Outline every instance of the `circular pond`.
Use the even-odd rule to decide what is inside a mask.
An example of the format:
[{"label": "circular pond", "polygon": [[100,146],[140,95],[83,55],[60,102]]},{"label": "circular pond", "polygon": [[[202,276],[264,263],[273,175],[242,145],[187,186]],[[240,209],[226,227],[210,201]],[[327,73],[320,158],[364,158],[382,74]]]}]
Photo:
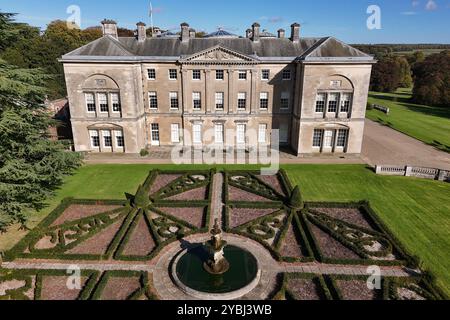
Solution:
[{"label": "circular pond", "polygon": [[239,296],[239,291],[245,290],[242,295],[256,287],[259,280],[258,278],[260,274],[257,260],[250,252],[235,246],[229,246],[225,247],[224,252],[225,257],[230,265],[230,269],[225,273],[221,275],[212,275],[205,270],[203,265],[208,259],[208,254],[203,246],[198,247],[187,251],[175,261],[174,270],[176,280],[186,287],[184,291],[186,291],[191,294],[197,292],[211,294],[224,294],[234,292]]}]

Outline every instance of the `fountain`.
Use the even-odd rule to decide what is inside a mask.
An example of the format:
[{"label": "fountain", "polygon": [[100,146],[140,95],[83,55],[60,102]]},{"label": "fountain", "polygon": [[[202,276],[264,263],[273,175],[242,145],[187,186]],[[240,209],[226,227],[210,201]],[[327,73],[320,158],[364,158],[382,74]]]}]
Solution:
[{"label": "fountain", "polygon": [[257,259],[248,251],[236,245],[230,245],[223,238],[223,233],[219,225],[219,220],[216,219],[211,234],[211,240],[201,244],[191,245],[189,249],[183,250],[173,261],[171,270],[174,283],[185,293],[195,298],[208,300],[212,299],[225,300],[238,299],[254,289],[258,285],[261,275]]},{"label": "fountain", "polygon": [[211,259],[204,263],[205,270],[211,274],[216,275],[221,275],[227,272],[230,267],[229,263],[224,256],[224,250],[228,243],[222,239],[222,231],[219,226],[217,218],[214,226],[211,231],[212,239],[205,244],[205,246],[210,254],[211,255]]}]

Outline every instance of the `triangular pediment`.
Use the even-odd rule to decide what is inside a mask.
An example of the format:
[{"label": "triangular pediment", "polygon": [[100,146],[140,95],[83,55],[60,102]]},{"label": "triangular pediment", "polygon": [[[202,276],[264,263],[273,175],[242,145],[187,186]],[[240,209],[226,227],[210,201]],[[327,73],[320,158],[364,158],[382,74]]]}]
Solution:
[{"label": "triangular pediment", "polygon": [[246,55],[224,47],[219,45],[213,47],[189,56],[183,57],[180,62],[187,63],[242,63],[246,64],[251,63],[258,63],[258,60],[256,58]]}]

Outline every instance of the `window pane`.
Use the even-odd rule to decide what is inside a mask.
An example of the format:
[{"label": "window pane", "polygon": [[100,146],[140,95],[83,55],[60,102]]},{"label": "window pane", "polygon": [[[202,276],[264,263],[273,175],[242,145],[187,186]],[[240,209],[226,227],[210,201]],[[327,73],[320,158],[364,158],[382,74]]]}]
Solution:
[{"label": "window pane", "polygon": [[179,107],[178,93],[176,92],[171,92],[170,94],[169,92],[170,102],[170,108],[173,109],[178,109]]},{"label": "window pane", "polygon": [[240,144],[244,144],[246,143],[245,139],[246,131],[246,125],[244,124],[238,124],[237,127],[237,143]]},{"label": "window pane", "polygon": [[100,146],[99,133],[97,130],[90,130],[89,132],[91,139],[91,144],[93,148],[98,148]]},{"label": "window pane", "polygon": [[352,98],[352,94],[347,93],[343,93],[341,97],[341,108],[340,112],[346,113],[350,112]]},{"label": "window pane", "polygon": [[266,140],[267,124],[260,124],[259,127],[258,142],[260,143],[264,143],[268,142]]},{"label": "window pane", "polygon": [[313,143],[313,147],[320,147],[322,146],[323,134],[323,130],[317,129],[314,130]]},{"label": "window pane", "polygon": [[175,69],[170,69],[169,72],[169,79],[172,80],[176,80],[177,78],[177,70]]},{"label": "window pane", "polygon": [[291,71],[289,70],[283,70],[283,72],[282,76],[283,80],[291,80]]},{"label": "window pane", "polygon": [[333,113],[337,112],[338,101],[339,99],[339,94],[337,93],[330,93],[328,96],[328,111],[329,113]]},{"label": "window pane", "polygon": [[224,78],[224,71],[222,70],[217,70],[216,73],[216,80],[223,80]]},{"label": "window pane", "polygon": [[220,144],[224,143],[224,126],[221,124],[216,124],[215,127],[215,143]]},{"label": "window pane", "polygon": [[93,93],[86,93],[85,96],[87,111],[90,112],[95,112],[96,110],[95,101],[95,97]]},{"label": "window pane", "polygon": [[202,143],[202,136],[201,129],[201,125],[195,124],[193,126],[193,143],[198,144]]},{"label": "window pane", "polygon": [[215,95],[215,99],[216,109],[222,110],[224,107],[224,93],[222,92],[216,92]]},{"label": "window pane", "polygon": [[159,124],[151,124],[151,137],[153,142],[159,142],[160,140],[159,128]]},{"label": "window pane", "polygon": [[199,92],[193,92],[193,108],[196,110],[200,110],[201,108],[201,93]]},{"label": "window pane", "polygon": [[115,130],[116,143],[117,147],[121,147],[120,148],[124,147],[124,142],[123,131],[119,130],[117,130],[116,132]]},{"label": "window pane", "polygon": [[111,131],[107,130],[103,130],[102,133],[104,140],[104,146],[110,148],[108,147],[112,147],[112,142]]},{"label": "window pane", "polygon": [[340,147],[346,147],[348,139],[348,130],[346,129],[340,129],[338,132],[337,142],[337,146]]},{"label": "window pane", "polygon": [[177,124],[172,124],[171,127],[171,137],[172,143],[178,143],[180,142],[179,125]]},{"label": "window pane", "polygon": [[247,71],[243,70],[242,70],[240,71],[239,72],[239,80],[246,80],[247,78]]},{"label": "window pane", "polygon": [[201,78],[201,74],[200,70],[193,70],[193,79],[196,80],[200,80]]},{"label": "window pane", "polygon": [[154,69],[148,69],[148,79],[153,80],[157,79],[156,78],[156,70]]},{"label": "window pane", "polygon": [[319,93],[318,95],[317,93],[316,104],[316,110],[314,110],[318,113],[322,113],[325,111],[325,107],[326,95],[325,93]]},{"label": "window pane", "polygon": [[261,93],[260,94],[260,108],[263,109],[268,109],[268,94],[267,92],[263,92]]},{"label": "window pane", "polygon": [[149,95],[149,99],[150,109],[158,109],[158,105],[157,94],[156,92],[150,92]]},{"label": "window pane", "polygon": [[105,113],[109,111],[108,102],[108,98],[106,93],[99,93],[98,96],[100,108],[100,112],[101,112]]},{"label": "window pane", "polygon": [[246,109],[246,93],[238,93],[238,109]]},{"label": "window pane", "polygon": [[269,80],[270,76],[270,70],[262,70],[262,80]]}]

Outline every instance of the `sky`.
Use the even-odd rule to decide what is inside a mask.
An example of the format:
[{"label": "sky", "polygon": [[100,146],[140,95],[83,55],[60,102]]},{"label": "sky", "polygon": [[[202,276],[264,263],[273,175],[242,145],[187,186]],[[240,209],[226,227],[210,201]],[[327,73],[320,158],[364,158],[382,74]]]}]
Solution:
[{"label": "sky", "polygon": [[[253,22],[259,22],[262,28],[275,33],[280,28],[284,28],[290,34],[290,25],[294,22],[298,22],[302,25],[301,36],[309,37],[333,36],[348,43],[443,43],[450,44],[450,0],[278,0],[229,0],[219,1],[193,0],[189,1],[173,0],[152,0],[154,25],[177,32],[181,22],[187,22],[198,31],[212,32],[220,28],[239,35],[245,35],[245,30],[249,28]],[[142,21],[150,25],[149,11],[150,1],[146,0],[94,0],[0,0],[0,11],[18,13],[16,19],[44,29],[49,22],[56,19],[67,19],[73,14],[67,13],[69,6],[77,6],[80,10],[80,20],[82,28],[99,25],[104,18],[117,20],[119,27],[136,28],[136,22]],[[374,20],[370,17],[374,11],[367,12],[370,5],[379,6],[380,19]],[[372,22],[380,22],[376,29],[369,29],[367,23],[368,18]]]}]

